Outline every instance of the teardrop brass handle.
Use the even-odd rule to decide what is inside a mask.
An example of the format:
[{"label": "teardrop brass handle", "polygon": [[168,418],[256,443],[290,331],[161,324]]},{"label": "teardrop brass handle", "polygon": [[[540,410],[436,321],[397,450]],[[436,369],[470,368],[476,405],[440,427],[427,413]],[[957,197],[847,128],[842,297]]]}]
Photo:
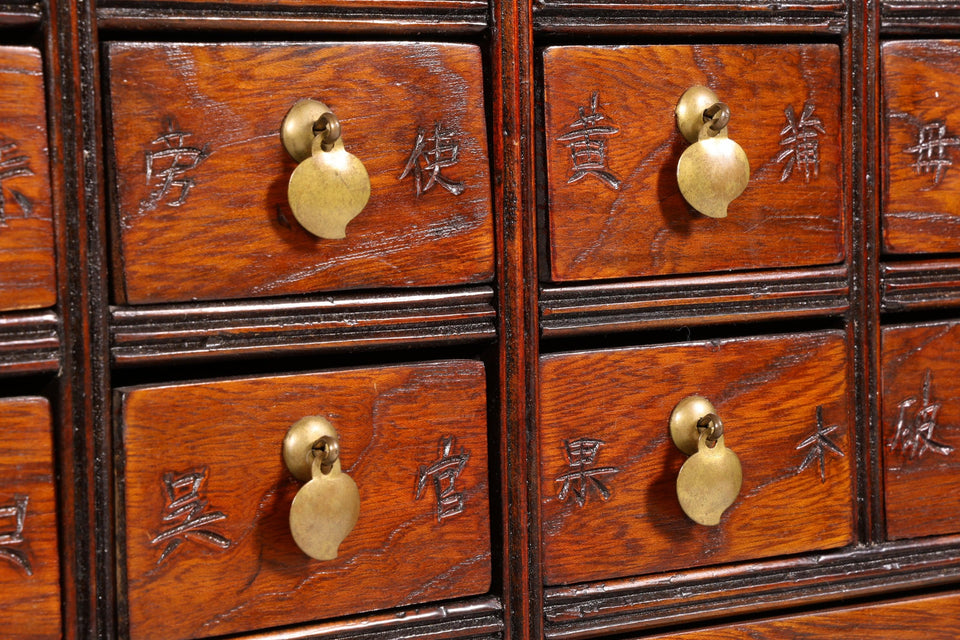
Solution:
[{"label": "teardrop brass handle", "polygon": [[339,437],[335,429],[324,417],[312,416],[303,418],[290,427],[283,443],[283,458],[290,472],[298,479],[307,482],[298,492],[291,505],[289,520],[292,537],[300,549],[309,556],[318,560],[336,559],[340,543],[349,535],[359,518],[360,497],[356,482],[341,470]]},{"label": "teardrop brass handle", "polygon": [[718,99],[715,93],[707,87],[695,86],[685,91],[676,107],[677,126],[687,141],[693,143],[682,154],[677,167],[677,178],[680,191],[687,202],[699,212],[710,217],[719,218],[726,217],[728,205],[742,193],[748,184],[750,173],[749,161],[741,146],[728,138],[727,125],[730,119],[730,109]]},{"label": "teardrop brass handle", "polygon": [[705,397],[693,395],[681,400],[673,410],[670,420],[670,432],[676,446],[690,456],[681,467],[676,484],[679,503],[685,514],[699,524],[711,526],[719,524],[722,513],[735,502],[742,485],[742,469],[738,457],[725,446],[723,425],[713,406]]}]

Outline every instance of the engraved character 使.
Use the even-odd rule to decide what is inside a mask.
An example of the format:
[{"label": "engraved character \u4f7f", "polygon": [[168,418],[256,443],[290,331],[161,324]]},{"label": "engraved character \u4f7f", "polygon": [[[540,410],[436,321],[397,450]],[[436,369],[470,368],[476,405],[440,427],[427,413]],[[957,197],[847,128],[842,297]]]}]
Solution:
[{"label": "engraved character \u4f7f", "polygon": [[607,145],[606,138],[617,134],[620,130],[611,124],[600,124],[609,119],[599,109],[599,92],[593,92],[589,107],[578,107],[578,117],[568,127],[568,131],[557,138],[557,142],[562,142],[567,146],[572,163],[570,179],[566,182],[571,185],[589,175],[596,177],[614,190],[619,190],[621,183],[619,179],[610,172],[607,166]]},{"label": "engraved character \u4f7f", "polygon": [[0,505],[0,558],[5,559],[20,568],[29,576],[33,574],[31,565],[25,552],[10,547],[24,543],[23,531],[29,498],[25,495],[15,495],[12,503]]},{"label": "engraved character \u4f7f", "polygon": [[801,472],[815,461],[819,461],[821,483],[825,483],[825,466],[826,450],[840,457],[846,457],[841,450],[828,436],[838,429],[839,425],[832,425],[828,427],[824,425],[822,406],[817,406],[816,412],[817,418],[817,431],[797,445],[796,449],[800,450],[810,446],[804,459],[798,468],[797,473]]},{"label": "engraved character \u4f7f", "polygon": [[463,512],[465,505],[465,498],[463,494],[456,491],[455,483],[469,459],[469,455],[462,446],[459,453],[453,455],[454,436],[445,436],[441,438],[439,449],[440,459],[428,466],[420,466],[417,483],[416,500],[420,499],[427,485],[428,480],[432,480],[437,502],[436,509],[438,522]]},{"label": "engraved character \u4f7f", "polygon": [[904,150],[909,153],[917,155],[914,164],[915,171],[918,175],[933,172],[935,185],[940,183],[946,171],[952,164],[949,148],[960,145],[960,138],[948,136],[945,124],[935,121],[920,128],[916,144]]},{"label": "engraved character \u4f7f", "polygon": [[604,501],[610,498],[611,490],[600,480],[604,476],[616,474],[620,471],[613,467],[603,467],[591,468],[598,456],[600,447],[605,444],[602,440],[582,438],[575,440],[562,440],[565,455],[570,471],[557,477],[555,481],[562,484],[557,497],[562,502],[566,502],[571,497],[579,507],[584,506],[591,489],[597,492]]},{"label": "engraved character \u4f7f", "polygon": [[207,469],[179,474],[166,472],[163,477],[165,504],[162,520],[166,528],[150,541],[154,545],[165,543],[164,549],[157,563],[159,565],[185,541],[194,540],[219,549],[228,549],[232,543],[224,536],[208,528],[212,524],[226,519],[226,515],[218,511],[207,511],[208,501],[203,499],[202,491],[207,478]]},{"label": "engraved character \u4f7f", "polygon": [[[145,153],[146,183],[152,185],[153,190],[145,200],[140,202],[140,213],[156,209],[163,201],[169,206],[179,207],[185,203],[190,190],[196,182],[186,174],[198,166],[210,155],[206,148],[186,145],[186,139],[193,135],[178,129],[171,119],[166,121],[166,133],[162,133],[150,143],[155,148]],[[173,199],[175,189],[177,190],[175,199]]]},{"label": "engraved character \u4f7f", "polygon": [[815,107],[814,103],[806,102],[799,118],[791,104],[784,111],[787,121],[780,133],[780,146],[784,147],[776,159],[777,163],[787,161],[780,178],[780,182],[785,182],[791,175],[795,167],[802,169],[805,182],[809,182],[811,178],[819,175],[820,160],[819,155],[819,135],[825,132],[821,120],[813,114]]},{"label": "engraved character \u4f7f", "polygon": [[440,122],[436,122],[431,137],[422,128],[418,128],[414,146],[402,173],[398,178],[400,181],[412,173],[414,180],[416,193],[418,197],[438,184],[454,195],[460,195],[465,189],[464,182],[455,182],[442,175],[442,170],[454,166],[459,162],[460,150],[460,143],[451,131],[444,131]]},{"label": "engraved character \u4f7f", "polygon": [[937,442],[934,438],[934,431],[937,426],[937,418],[942,402],[932,402],[932,375],[929,368],[925,374],[922,390],[922,398],[911,396],[898,403],[898,416],[894,437],[889,446],[895,452],[898,448],[907,459],[920,458],[927,450],[946,456],[952,453],[954,447]]},{"label": "engraved character \u4f7f", "polygon": [[[12,178],[33,175],[28,165],[29,161],[28,157],[18,152],[17,144],[11,141],[0,139],[0,225],[4,225],[9,214],[3,187],[3,182]],[[8,186],[7,189],[19,206],[24,216],[28,216],[32,211],[32,204],[25,194]]]}]

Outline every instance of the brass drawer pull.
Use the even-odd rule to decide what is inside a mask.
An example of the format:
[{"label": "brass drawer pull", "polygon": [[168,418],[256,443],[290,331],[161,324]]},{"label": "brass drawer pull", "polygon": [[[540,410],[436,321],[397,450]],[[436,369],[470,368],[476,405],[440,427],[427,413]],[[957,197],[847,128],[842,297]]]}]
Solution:
[{"label": "brass drawer pull", "polygon": [[673,410],[670,420],[670,434],[679,449],[691,456],[683,464],[677,478],[677,494],[680,505],[686,515],[699,524],[714,526],[718,524],[723,513],[736,500],[742,484],[742,469],[738,458],[733,452],[725,447],[723,425],[713,406],[705,397],[693,395],[681,400]]},{"label": "brass drawer pull", "polygon": [[677,126],[687,141],[692,143],[682,154],[677,167],[678,185],[685,200],[700,213],[715,218],[726,218],[728,205],[744,191],[749,180],[750,170],[748,158],[740,145],[728,138],[727,125],[730,118],[730,110],[708,87],[694,86],[685,91],[676,107]]},{"label": "brass drawer pull", "polygon": [[339,456],[339,437],[332,425],[324,418],[313,416],[303,418],[290,427],[283,444],[283,458],[290,472],[298,479],[307,482],[298,492],[291,505],[289,520],[291,533],[299,548],[307,555],[318,560],[336,559],[339,545],[353,529],[359,517],[360,497],[356,483],[342,471]]}]

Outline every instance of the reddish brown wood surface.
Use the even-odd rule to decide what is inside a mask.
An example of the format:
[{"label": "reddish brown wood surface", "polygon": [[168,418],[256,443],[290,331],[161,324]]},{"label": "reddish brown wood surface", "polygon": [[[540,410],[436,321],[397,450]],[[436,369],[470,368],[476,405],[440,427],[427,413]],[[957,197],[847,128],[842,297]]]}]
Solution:
[{"label": "reddish brown wood surface", "polygon": [[38,50],[22,47],[0,47],[0,139],[0,266],[0,311],[41,308],[54,305],[56,299],[53,235],[47,145],[47,136],[42,58]]},{"label": "reddish brown wood surface", "polygon": [[[376,10],[468,10],[485,9],[489,4],[484,0],[323,0],[322,4],[314,0],[272,0],[269,4],[275,7],[296,6],[307,8],[325,8],[336,7],[353,9]],[[263,7],[265,3],[260,0],[226,0],[223,5],[232,5],[238,7],[253,5]],[[180,4],[188,5],[204,3],[208,0],[178,0]],[[132,2],[128,0],[125,5],[151,4],[146,0],[136,0]],[[107,0],[99,3],[106,6],[120,3]]]},{"label": "reddish brown wood surface", "polygon": [[[363,43],[342,45],[228,45],[114,44],[109,47],[110,95],[116,170],[118,296],[130,303],[271,296],[340,289],[415,287],[477,283],[493,278],[493,238],[480,49],[469,44]],[[287,201],[287,183],[296,163],[284,151],[277,131],[288,109],[301,97],[323,100],[340,118],[345,149],[363,162],[371,180],[371,198],[363,212],[350,223],[344,240],[321,240],[309,234],[294,220]],[[155,205],[142,205],[163,186],[160,178],[145,179],[146,153],[163,150],[165,142],[152,143],[169,129],[190,134],[183,143],[208,155],[196,166],[175,179],[192,181],[184,202],[175,207],[182,190],[175,186]],[[430,151],[437,124],[459,145],[459,161],[439,169],[442,179],[463,183],[464,191],[457,196],[438,183],[418,196],[413,174],[400,179],[421,132]],[[424,184],[433,172],[425,171]]]},{"label": "reddish brown wood surface", "polygon": [[[855,461],[847,348],[840,332],[821,333],[552,355],[542,357],[540,423],[541,475],[545,573],[548,584],[573,583],[843,546],[853,540],[852,469]],[[699,525],[685,517],[676,498],[676,477],[687,456],[675,448],[667,429],[672,407],[692,393],[710,398],[724,423],[726,446],[738,455],[743,468],[743,485],[737,500],[715,528]],[[598,477],[611,493],[606,500],[585,480],[586,501],[580,506],[569,496],[561,502],[559,477],[574,470],[564,442],[585,438],[603,442],[590,468],[613,468],[617,472]],[[822,407],[823,426],[829,439],[844,455],[823,449],[824,470],[821,478],[818,456],[808,460],[814,445],[800,445],[818,432],[817,407]]]},{"label": "reddish brown wood surface", "polygon": [[[130,637],[168,640],[219,635],[486,592],[491,579],[484,368],[478,361],[454,361],[390,367],[132,389],[120,393],[124,466],[126,573]],[[325,415],[339,431],[342,468],[358,485],[361,498],[360,522],[341,545],[336,561],[312,561],[299,550],[289,534],[289,504],[302,485],[291,477],[280,457],[282,440],[290,424],[306,415]],[[202,491],[207,513],[221,513],[226,517],[204,528],[230,541],[227,550],[191,537],[161,562],[168,540],[151,544],[165,529],[164,473],[205,472]],[[463,512],[439,519],[432,481],[417,500],[418,473],[441,458],[442,438],[454,437],[450,455],[470,455],[453,488],[465,497]]]},{"label": "reddish brown wood surface", "polygon": [[47,640],[60,637],[60,580],[57,547],[57,523],[54,487],[51,415],[48,402],[43,397],[0,398],[0,529],[0,609],[3,613],[0,623],[0,635],[11,640]]},{"label": "reddish brown wood surface", "polygon": [[[544,51],[545,121],[550,266],[552,279],[562,281],[838,263],[843,257],[843,216],[839,68],[839,49],[832,45],[795,46],[709,46],[555,47]],[[677,161],[688,145],[676,128],[674,110],[683,91],[696,84],[708,85],[732,110],[728,136],[740,144],[750,160],[751,176],[747,190],[731,205],[726,219],[711,219],[692,210],[680,194],[676,176]],[[589,116],[594,92],[598,97],[598,111],[606,118],[598,125],[615,127],[617,133],[600,138],[606,145],[606,167],[621,182],[618,190],[591,174],[570,184],[573,164],[568,141],[558,139],[569,132],[582,107]],[[782,145],[789,107],[798,122],[807,103],[825,131],[818,134],[819,170],[808,177],[799,163],[784,177],[789,159],[776,160],[790,145]]]},{"label": "reddish brown wood surface", "polygon": [[960,403],[957,399],[960,394],[960,323],[951,322],[917,326],[885,327],[882,333],[882,427],[887,535],[894,539],[960,532]]},{"label": "reddish brown wood surface", "polygon": [[779,619],[723,625],[699,631],[656,636],[665,640],[740,640],[747,638],[754,640],[835,640],[839,638],[868,638],[872,640],[954,640],[960,636],[960,594],[954,593],[924,597],[879,604],[872,604],[798,615],[785,616]]},{"label": "reddish brown wood surface", "polygon": [[960,43],[953,41],[885,42],[882,49],[884,199],[882,215],[883,248],[888,253],[953,252],[960,250],[960,169],[952,166],[960,157],[960,116],[955,107],[960,95]]}]

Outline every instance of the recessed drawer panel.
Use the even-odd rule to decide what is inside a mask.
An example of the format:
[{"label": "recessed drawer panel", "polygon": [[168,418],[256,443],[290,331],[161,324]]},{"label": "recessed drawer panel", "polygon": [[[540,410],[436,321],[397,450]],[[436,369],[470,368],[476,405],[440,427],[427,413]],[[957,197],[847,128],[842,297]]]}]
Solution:
[{"label": "recessed drawer panel", "polygon": [[[108,46],[118,252],[118,296],[130,304],[205,299],[259,297],[345,289],[425,287],[490,281],[493,270],[493,235],[480,50],[473,45],[405,43],[198,45],[119,43]],[[310,234],[294,217],[288,199],[288,182],[298,163],[284,150],[279,129],[289,109],[301,98],[322,101],[340,121],[342,148],[362,162],[370,182],[369,202],[346,226],[344,239],[325,239]],[[325,192],[312,201],[310,207],[333,207]]]},{"label": "recessed drawer panel", "polygon": [[47,399],[34,397],[0,398],[0,524],[0,610],[3,616],[3,637],[15,640],[37,640],[61,637],[60,581],[57,544],[57,524],[54,482],[51,414]]},{"label": "recessed drawer panel", "polygon": [[40,51],[22,47],[0,47],[0,145],[0,311],[42,308],[52,306],[56,300],[53,227],[50,195],[43,67]]},{"label": "recessed drawer panel", "polygon": [[882,413],[885,502],[888,537],[895,539],[960,532],[960,386],[960,323],[951,322],[917,326],[884,327],[882,334]]},{"label": "recessed drawer panel", "polygon": [[[124,456],[119,470],[125,522],[123,550],[130,638],[172,639],[214,636],[486,592],[491,580],[484,367],[475,361],[452,361],[296,375],[126,389],[119,392],[119,431]],[[293,477],[282,459],[282,444],[289,427],[307,415],[326,418],[339,435],[339,471],[354,482],[359,492],[359,519],[329,560],[315,560],[305,554],[291,536],[291,501],[308,486]],[[322,524],[340,513],[310,521]]]},{"label": "recessed drawer panel", "polygon": [[[543,53],[550,278],[556,281],[621,278],[836,263],[843,259],[843,188],[840,55],[835,45],[799,45],[791,46],[684,46],[552,47]],[[674,112],[681,95],[693,85],[706,85],[732,110],[727,133],[747,154],[751,172],[746,190],[730,204],[726,218],[710,218],[691,209],[678,188],[677,165],[689,145],[677,129]],[[713,163],[699,169],[697,175],[711,173]]]},{"label": "recessed drawer panel", "polygon": [[960,92],[960,42],[954,41],[885,42],[882,47],[882,70],[884,139],[883,158],[884,196],[882,225],[884,250],[890,254],[960,252],[960,210],[957,205],[960,194],[960,168],[953,165],[960,160],[960,117],[955,108]]},{"label": "recessed drawer panel", "polygon": [[[855,460],[847,346],[840,331],[550,355],[542,357],[540,430],[542,517],[545,573],[547,584],[567,584],[844,546],[853,540],[852,468]],[[676,448],[668,426],[675,405],[694,393],[711,401],[723,425],[725,446],[739,457],[743,486],[716,526],[697,524],[681,510],[677,489],[680,467],[693,459]]]}]

